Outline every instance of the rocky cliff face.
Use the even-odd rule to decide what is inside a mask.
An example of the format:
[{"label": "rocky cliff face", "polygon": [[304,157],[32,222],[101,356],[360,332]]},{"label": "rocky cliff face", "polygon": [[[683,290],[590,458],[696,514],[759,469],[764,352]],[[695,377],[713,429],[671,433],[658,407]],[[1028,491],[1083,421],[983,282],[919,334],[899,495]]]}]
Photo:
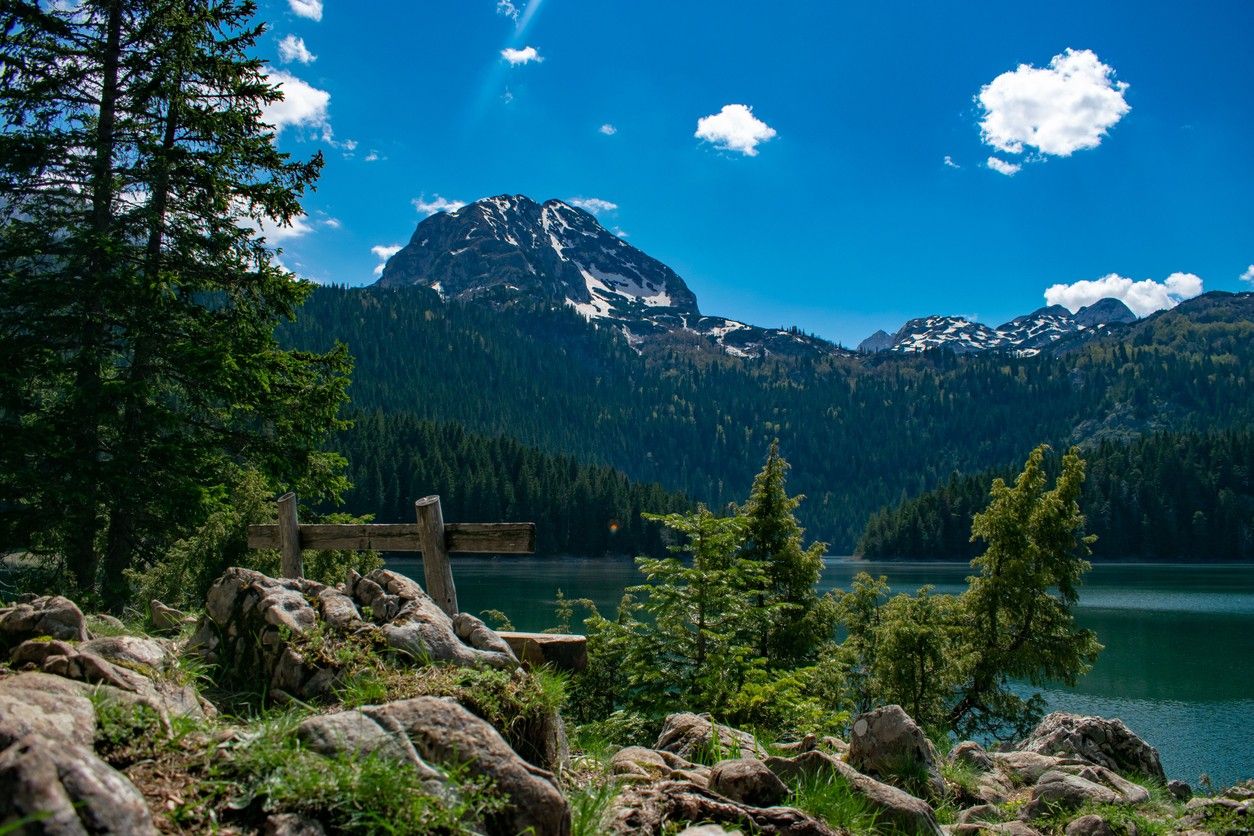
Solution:
[{"label": "rocky cliff face", "polygon": [[735,357],[822,355],[842,351],[826,341],[790,330],[763,328],[700,312],[694,293],[673,270],[606,230],[591,214],[556,199],[538,203],[523,195],[502,195],[475,202],[456,211],[436,213],[419,223],[409,243],[387,262],[377,286],[386,288],[417,285],[431,288],[448,300],[502,305],[540,301],[569,306],[589,320],[619,331],[637,350],[659,345],[712,348]]}]

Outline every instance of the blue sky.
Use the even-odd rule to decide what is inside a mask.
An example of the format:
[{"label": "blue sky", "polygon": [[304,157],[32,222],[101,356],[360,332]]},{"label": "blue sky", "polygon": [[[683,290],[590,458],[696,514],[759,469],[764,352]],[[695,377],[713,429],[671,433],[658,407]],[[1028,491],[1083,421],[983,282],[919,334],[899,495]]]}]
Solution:
[{"label": "blue sky", "polygon": [[1099,293],[1115,292],[1145,311],[1204,289],[1254,289],[1241,278],[1254,259],[1254,2],[1054,3],[1029,7],[965,3],[700,2],[667,0],[449,0],[264,0],[261,11],[272,27],[261,45],[290,98],[277,113],[281,147],[301,156],[323,149],[328,161],[304,222],[279,237],[286,265],[315,280],[356,285],[373,282],[377,248],[405,243],[430,205],[506,193],[604,200],[601,221],[687,279],[704,311],[764,325],[793,325],[848,344],[928,312],[960,314],[996,324],[1054,299],[1074,306]]}]

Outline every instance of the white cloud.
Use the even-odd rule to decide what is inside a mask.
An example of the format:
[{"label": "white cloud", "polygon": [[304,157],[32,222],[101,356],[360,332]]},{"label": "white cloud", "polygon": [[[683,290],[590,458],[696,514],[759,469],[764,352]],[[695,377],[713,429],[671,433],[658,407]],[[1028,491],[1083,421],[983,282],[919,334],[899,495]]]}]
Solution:
[{"label": "white cloud", "polygon": [[273,219],[266,217],[259,221],[251,220],[246,222],[257,229],[260,234],[266,239],[266,243],[272,246],[287,240],[302,237],[314,231],[309,222],[308,216],[301,214],[292,218],[290,223],[286,225],[281,225]]},{"label": "white cloud", "polygon": [[364,162],[371,162],[378,161],[380,158],[379,154],[374,150],[372,148],[364,158]]},{"label": "white cloud", "polygon": [[342,228],[342,223],[339,219],[332,217],[327,217],[320,222],[328,228],[339,230],[338,229]]},{"label": "white cloud", "polygon": [[598,215],[602,212],[612,212],[618,209],[618,205],[612,202],[598,198],[582,198],[578,197],[569,199],[570,205],[580,208],[594,215]]},{"label": "white cloud", "polygon": [[331,133],[328,111],[330,96],[329,92],[317,89],[293,75],[281,69],[270,68],[265,71],[268,83],[279,85],[283,98],[265,106],[262,111],[263,120],[274,126],[278,133],[288,126],[320,128],[324,139],[330,139]]},{"label": "white cloud", "polygon": [[316,21],[322,20],[323,4],[322,0],[288,0],[290,10],[296,15]]},{"label": "white cloud", "polygon": [[521,49],[508,48],[501,50],[500,55],[511,65],[520,65],[534,62],[538,63],[544,60],[539,54],[536,48],[531,46],[527,46]]},{"label": "white cloud", "polygon": [[1240,280],[1246,282],[1254,284],[1254,264],[1252,264],[1239,276]]},{"label": "white cloud", "polygon": [[371,252],[379,259],[379,263],[373,270],[374,275],[381,275],[387,261],[394,255],[402,249],[402,245],[376,245],[371,248]]},{"label": "white cloud", "polygon": [[520,13],[515,3],[510,0],[498,0],[496,7],[496,12],[501,15],[508,17],[517,22]]},{"label": "white cloud", "polygon": [[278,43],[280,60],[285,63],[296,61],[303,64],[308,64],[316,61],[316,56],[310,52],[302,38],[289,34]]},{"label": "white cloud", "polygon": [[743,104],[730,104],[724,106],[719,113],[699,118],[695,137],[710,142],[720,149],[736,151],[748,156],[756,156],[758,144],[768,141],[778,135],[775,130],[754,116],[751,107]]},{"label": "white cloud", "polygon": [[1022,169],[1022,165],[1009,162],[996,157],[990,156],[987,160],[986,164],[988,168],[1001,174],[1008,176],[1012,176]]},{"label": "white cloud", "polygon": [[467,204],[461,201],[447,199],[437,194],[430,201],[426,200],[425,195],[411,201],[417,211],[425,217],[442,211],[455,212]]},{"label": "white cloud", "polygon": [[605,123],[600,126],[599,131],[602,135],[611,136],[617,133],[617,129],[612,123]]},{"label": "white cloud", "polygon": [[1115,80],[1115,70],[1100,61],[1093,51],[1067,49],[1063,54],[1053,56],[1047,69],[1024,64],[1000,75],[982,88],[976,98],[984,110],[980,125],[982,141],[1001,152],[1017,154],[1032,149],[1046,155],[1068,156],[1078,150],[1098,147],[1106,133],[1131,109],[1123,96],[1129,84]]},{"label": "white cloud", "polygon": [[1074,312],[1080,308],[1108,297],[1120,299],[1140,318],[1156,311],[1174,307],[1182,301],[1203,293],[1203,280],[1195,274],[1178,272],[1170,275],[1162,282],[1151,279],[1136,281],[1113,273],[1096,280],[1083,280],[1068,284],[1056,284],[1048,288],[1044,294],[1047,305],[1060,304]]},{"label": "white cloud", "polygon": [[951,155],[945,155],[943,159],[943,164],[947,167],[957,169],[962,167],[954,161]]}]

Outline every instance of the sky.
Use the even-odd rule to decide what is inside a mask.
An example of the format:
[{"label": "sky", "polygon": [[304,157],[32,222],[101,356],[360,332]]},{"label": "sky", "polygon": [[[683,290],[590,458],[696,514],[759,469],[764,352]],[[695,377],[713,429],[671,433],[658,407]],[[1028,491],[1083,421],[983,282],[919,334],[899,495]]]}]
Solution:
[{"label": "sky", "polygon": [[1254,2],[1058,2],[1030,7],[968,3],[705,2],[701,0],[262,0],[261,15],[271,26],[259,45],[287,99],[271,111],[281,149],[301,157],[322,151],[327,162],[304,219],[270,235],[287,267],[316,282],[371,284],[384,257],[409,240],[419,220],[434,211],[505,192],[582,202],[608,228],[677,271],[696,293],[702,311],[766,326],[793,325],[847,345],[927,313],[962,315],[995,325],[1051,302],[1074,308],[1112,294],[1143,315],[1206,290],[1254,290]]}]

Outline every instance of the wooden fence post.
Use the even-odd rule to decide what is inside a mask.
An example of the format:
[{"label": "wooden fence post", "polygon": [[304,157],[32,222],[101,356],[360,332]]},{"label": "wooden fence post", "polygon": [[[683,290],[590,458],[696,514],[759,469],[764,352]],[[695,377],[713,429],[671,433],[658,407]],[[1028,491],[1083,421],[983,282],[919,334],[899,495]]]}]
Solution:
[{"label": "wooden fence post", "polygon": [[284,578],[298,579],[303,577],[301,538],[297,512],[297,496],[292,492],[288,492],[278,499],[278,527],[281,558],[281,573]]},{"label": "wooden fence post", "polygon": [[423,554],[424,572],[427,592],[442,610],[450,616],[457,614],[458,608],[456,593],[446,542],[444,524],[439,495],[431,495],[416,501],[415,506]]}]

